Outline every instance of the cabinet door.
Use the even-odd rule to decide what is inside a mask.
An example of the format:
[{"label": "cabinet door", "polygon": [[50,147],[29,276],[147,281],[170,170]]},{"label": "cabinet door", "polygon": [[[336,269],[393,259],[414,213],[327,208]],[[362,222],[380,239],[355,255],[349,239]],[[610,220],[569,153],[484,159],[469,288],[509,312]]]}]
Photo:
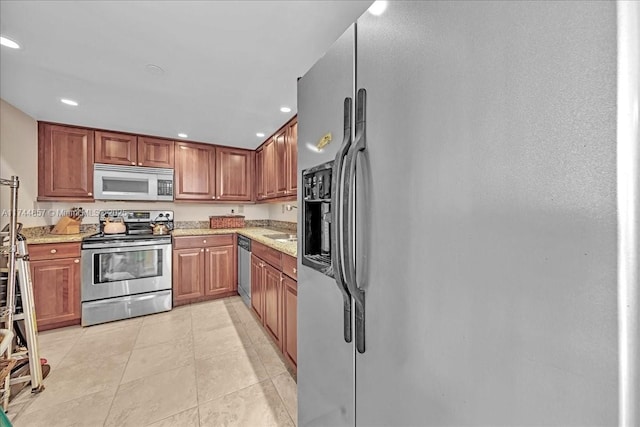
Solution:
[{"label": "cabinet door", "polygon": [[215,183],[215,147],[202,144],[198,144],[179,142],[175,142],[175,170],[174,174],[175,200],[216,200]]},{"label": "cabinet door", "polygon": [[283,353],[286,359],[295,367],[297,366],[297,281],[285,276],[283,283],[283,342]]},{"label": "cabinet door", "polygon": [[267,331],[277,343],[278,347],[282,349],[282,281],[283,281],[281,273],[269,264],[265,264],[264,271],[264,318],[263,323]]},{"label": "cabinet door", "polygon": [[39,330],[80,323],[81,315],[80,290],[80,269],[79,258],[67,258],[63,259],[35,261],[30,262],[36,317]]},{"label": "cabinet door", "polygon": [[297,120],[296,120],[287,127],[286,152],[286,195],[295,195],[297,192]]},{"label": "cabinet door", "polygon": [[265,198],[264,175],[264,150],[265,149],[261,148],[256,151],[255,158],[255,174],[256,196],[256,200],[261,200]]},{"label": "cabinet door", "polygon": [[39,123],[38,164],[38,200],[93,200],[93,180],[94,146],[93,131],[86,129]]},{"label": "cabinet door", "polygon": [[264,262],[252,254],[251,259],[251,304],[254,311],[258,318],[261,320],[263,319],[264,304],[263,287],[263,270]]},{"label": "cabinet door", "polygon": [[137,156],[138,166],[166,168],[174,168],[174,141],[147,137],[138,137],[137,150]]},{"label": "cabinet door", "polygon": [[127,134],[99,131],[95,131],[95,163],[102,163],[120,165],[136,165],[137,155],[136,151],[137,143],[137,136]]},{"label": "cabinet door", "polygon": [[287,151],[286,143],[287,129],[286,127],[276,134],[274,138],[275,174],[275,187],[276,197],[282,196],[286,195],[287,185],[286,175],[288,174],[286,161]]},{"label": "cabinet door", "polygon": [[276,140],[272,139],[264,145],[264,160],[263,173],[265,198],[275,197],[276,195],[275,161],[275,141]]},{"label": "cabinet door", "polygon": [[205,279],[204,294],[208,296],[214,296],[231,292],[237,289],[237,268],[235,250],[234,245],[229,246],[209,247],[205,249]]},{"label": "cabinet door", "polygon": [[236,149],[224,147],[218,147],[216,152],[217,170],[217,200],[240,201],[251,201],[252,197],[251,188],[252,179],[251,150]]},{"label": "cabinet door", "polygon": [[192,248],[190,249],[179,249],[173,251],[173,298],[174,306],[182,303],[189,302],[191,299],[201,297],[204,289],[205,261],[205,257],[204,248]]}]

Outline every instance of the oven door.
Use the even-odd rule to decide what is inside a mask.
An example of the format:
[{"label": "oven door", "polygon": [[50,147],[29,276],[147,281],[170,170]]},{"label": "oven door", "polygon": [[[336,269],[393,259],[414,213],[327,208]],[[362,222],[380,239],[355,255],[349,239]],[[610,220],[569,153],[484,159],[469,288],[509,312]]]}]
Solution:
[{"label": "oven door", "polygon": [[162,290],[171,289],[171,244],[143,245],[136,245],[135,241],[126,247],[107,247],[86,249],[82,249],[82,287],[81,298],[83,302],[129,295],[133,295]]}]

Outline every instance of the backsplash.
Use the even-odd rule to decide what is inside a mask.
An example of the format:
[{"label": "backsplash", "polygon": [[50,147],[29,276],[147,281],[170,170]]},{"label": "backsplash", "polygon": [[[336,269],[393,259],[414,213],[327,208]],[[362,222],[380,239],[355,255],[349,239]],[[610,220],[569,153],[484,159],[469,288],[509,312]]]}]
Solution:
[{"label": "backsplash", "polygon": [[[293,233],[297,233],[297,224],[294,222],[271,220],[249,220],[245,221],[245,227],[272,228]],[[34,238],[49,235],[54,226],[38,226],[36,227],[31,227],[23,228],[22,232],[26,237]],[[209,228],[209,221],[176,221],[175,228],[180,229],[205,229]],[[97,232],[97,224],[80,224],[80,233],[86,233]]]}]

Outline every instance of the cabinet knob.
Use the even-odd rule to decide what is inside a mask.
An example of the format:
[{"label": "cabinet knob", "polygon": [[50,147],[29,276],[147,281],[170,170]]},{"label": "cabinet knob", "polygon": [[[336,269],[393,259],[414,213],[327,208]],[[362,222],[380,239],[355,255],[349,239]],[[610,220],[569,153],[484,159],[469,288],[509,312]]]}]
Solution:
[{"label": "cabinet knob", "polygon": [[55,249],[52,249],[51,248],[50,253],[54,254],[57,253],[57,250]]},{"label": "cabinet knob", "polygon": [[209,252],[209,249],[206,249],[206,252]]},{"label": "cabinet knob", "polygon": [[75,259],[74,262],[75,263],[77,264],[81,261],[79,259]]},{"label": "cabinet knob", "polygon": [[205,239],[204,238],[203,243],[206,243],[208,241]]},{"label": "cabinet knob", "polygon": [[135,162],[131,162],[132,165],[136,165],[136,163]]},{"label": "cabinet knob", "polygon": [[216,199],[216,196],[212,196],[212,199]]},{"label": "cabinet knob", "polygon": [[296,274],[297,272],[297,268],[293,268],[293,273]]},{"label": "cabinet knob", "polygon": [[92,192],[88,192],[88,194],[87,192],[88,196],[92,196]]},{"label": "cabinet knob", "polygon": [[141,162],[139,162],[138,165],[141,166],[144,164]]},{"label": "cabinet knob", "polygon": [[200,252],[204,252],[204,249],[201,249]]}]

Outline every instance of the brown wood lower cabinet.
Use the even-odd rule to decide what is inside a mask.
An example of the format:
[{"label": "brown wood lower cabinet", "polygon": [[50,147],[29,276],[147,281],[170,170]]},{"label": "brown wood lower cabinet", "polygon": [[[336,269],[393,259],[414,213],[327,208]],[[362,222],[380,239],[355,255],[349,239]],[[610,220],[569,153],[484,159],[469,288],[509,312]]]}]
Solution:
[{"label": "brown wood lower cabinet", "polygon": [[252,253],[251,260],[251,304],[254,311],[260,321],[263,322],[264,302],[263,290],[264,284],[263,274],[264,262]]},{"label": "brown wood lower cabinet", "polygon": [[283,287],[283,323],[282,350],[285,357],[294,367],[297,367],[297,282],[289,277],[284,276]]},{"label": "brown wood lower cabinet", "polygon": [[267,263],[264,268],[264,327],[280,349],[282,347],[282,282],[283,280],[282,273]]},{"label": "brown wood lower cabinet", "polygon": [[226,297],[237,294],[237,250],[235,234],[226,235],[174,237],[173,248],[173,305],[176,306],[204,300]]},{"label": "brown wood lower cabinet", "polygon": [[76,243],[63,243],[61,244],[51,244],[29,245],[31,276],[32,280],[36,317],[39,331],[77,324],[79,324],[81,319],[80,288],[80,245]]},{"label": "brown wood lower cabinet", "polygon": [[[285,358],[295,370],[297,366],[297,283],[295,279],[296,268],[291,266],[296,265],[296,259],[282,253],[277,259],[270,253],[271,249],[254,241],[252,245],[251,270],[251,302],[253,310],[261,322],[264,328],[281,350]],[[269,262],[255,254],[269,255]]]}]

